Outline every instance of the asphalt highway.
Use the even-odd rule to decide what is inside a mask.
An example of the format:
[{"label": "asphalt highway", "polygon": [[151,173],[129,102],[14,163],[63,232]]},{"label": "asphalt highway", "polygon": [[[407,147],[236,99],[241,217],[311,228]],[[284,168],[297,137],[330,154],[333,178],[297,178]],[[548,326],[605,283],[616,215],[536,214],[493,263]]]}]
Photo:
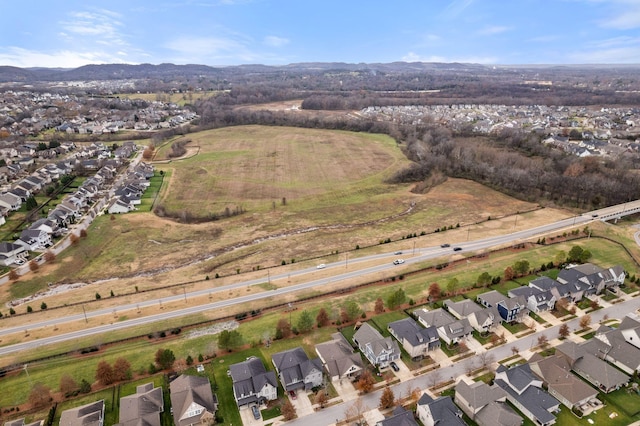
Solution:
[{"label": "asphalt highway", "polygon": [[[0,347],[0,356],[25,350],[31,350],[42,346],[155,322],[162,322],[177,317],[245,303],[252,301],[320,287],[333,282],[366,275],[386,272],[401,267],[392,263],[394,259],[404,256],[405,264],[409,264],[482,250],[504,245],[514,244],[528,239],[599,220],[605,220],[640,212],[640,200],[576,216],[549,224],[504,235],[472,241],[451,242],[449,247],[433,247],[417,248],[405,251],[403,255],[395,255],[391,253],[378,254],[349,260],[351,271],[345,271],[345,261],[328,263],[323,270],[335,271],[334,275],[325,278],[311,279],[303,283],[231,299],[170,311],[155,315],[115,322],[111,324],[85,328],[74,332],[56,335],[31,341]],[[240,282],[213,289],[206,289],[157,299],[122,305],[115,308],[101,309],[30,324],[26,326],[10,327],[0,329],[0,339],[13,333],[22,332],[27,328],[32,330],[59,325],[68,322],[77,321],[106,315],[112,315],[114,311],[123,312],[189,298],[217,293],[292,277],[308,275],[312,276],[318,270],[314,267],[290,272],[270,275],[263,278]],[[356,264],[374,261],[381,261],[378,265],[358,269]]]}]

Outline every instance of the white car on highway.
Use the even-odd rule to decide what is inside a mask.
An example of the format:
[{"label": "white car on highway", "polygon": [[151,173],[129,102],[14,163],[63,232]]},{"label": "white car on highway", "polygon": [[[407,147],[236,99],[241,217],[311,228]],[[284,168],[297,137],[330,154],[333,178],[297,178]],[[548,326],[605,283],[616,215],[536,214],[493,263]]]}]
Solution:
[{"label": "white car on highway", "polygon": [[396,265],[403,264],[405,261],[402,259],[397,259],[393,261],[393,264]]}]

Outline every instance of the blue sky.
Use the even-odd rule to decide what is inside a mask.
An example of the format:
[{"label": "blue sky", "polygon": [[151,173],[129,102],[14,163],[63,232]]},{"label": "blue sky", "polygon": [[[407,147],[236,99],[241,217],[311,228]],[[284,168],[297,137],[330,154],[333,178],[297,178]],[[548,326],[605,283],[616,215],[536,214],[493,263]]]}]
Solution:
[{"label": "blue sky", "polygon": [[640,0],[304,0],[1,0],[0,4],[3,18],[0,28],[0,64],[24,67],[75,67],[92,63],[191,63],[217,66],[247,64],[281,65],[300,62],[392,62],[396,61],[465,62],[488,64],[640,64]]}]

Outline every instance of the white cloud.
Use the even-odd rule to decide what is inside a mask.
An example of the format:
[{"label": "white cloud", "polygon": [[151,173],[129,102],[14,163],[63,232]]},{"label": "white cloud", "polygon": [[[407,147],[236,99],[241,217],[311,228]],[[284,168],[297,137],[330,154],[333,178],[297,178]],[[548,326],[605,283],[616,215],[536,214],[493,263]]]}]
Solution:
[{"label": "white cloud", "polygon": [[[103,44],[127,45],[120,31],[124,25],[120,20],[121,16],[119,13],[103,9],[99,9],[95,11],[82,11],[70,12],[69,19],[59,23],[63,29],[61,33],[65,39],[77,41],[84,43],[99,42]],[[73,36],[80,36],[80,38],[73,38]]]},{"label": "white cloud", "polygon": [[491,35],[500,34],[509,31],[513,30],[513,28],[512,27],[502,26],[490,26],[482,29],[477,32],[477,34],[482,35]]},{"label": "white cloud", "polygon": [[579,2],[585,2],[589,4],[600,4],[606,9],[605,16],[601,19],[597,21],[600,27],[619,30],[626,30],[640,28],[640,1],[636,0],[573,0]]},{"label": "white cloud", "polygon": [[239,61],[244,62],[254,62],[259,60],[260,56],[250,51],[248,47],[249,41],[239,37],[202,37],[180,36],[173,39],[164,45],[165,48],[174,51],[174,56],[171,60],[179,63],[234,64]]},{"label": "white cloud", "polygon": [[121,63],[125,63],[122,58],[102,51],[88,52],[82,52],[66,50],[62,50],[53,52],[41,52],[15,47],[11,47],[0,52],[0,63],[13,66],[26,68],[31,67],[74,68],[88,64]]},{"label": "white cloud", "polygon": [[264,38],[264,44],[273,47],[281,47],[287,45],[290,41],[286,38],[284,38],[276,36],[268,36]]},{"label": "white cloud", "polygon": [[569,55],[572,61],[576,63],[624,63],[628,64],[635,63],[640,63],[640,37],[621,36],[594,41],[585,45],[576,52]]},{"label": "white cloud", "polygon": [[533,37],[527,40],[528,42],[541,43],[547,43],[556,41],[560,38],[559,37],[555,35],[544,35],[546,36],[541,36]]},{"label": "white cloud", "polygon": [[442,12],[442,16],[450,19],[458,17],[467,8],[475,1],[473,0],[452,0],[446,7]]},{"label": "white cloud", "polygon": [[414,52],[410,52],[401,58],[402,61],[409,62],[430,62],[451,63],[455,62],[460,63],[494,64],[499,63],[496,57],[475,57],[471,56],[467,57],[456,57],[454,56],[448,57],[436,55],[425,56],[419,55]]}]

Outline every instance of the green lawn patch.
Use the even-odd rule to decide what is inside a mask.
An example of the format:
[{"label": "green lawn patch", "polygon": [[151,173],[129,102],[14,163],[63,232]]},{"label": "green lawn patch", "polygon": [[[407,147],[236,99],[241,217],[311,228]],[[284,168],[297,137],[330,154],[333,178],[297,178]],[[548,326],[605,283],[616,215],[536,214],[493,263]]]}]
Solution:
[{"label": "green lawn patch", "polygon": [[503,325],[508,331],[515,335],[516,334],[523,331],[528,330],[528,328],[525,324],[516,322],[512,323],[507,323],[506,321]]},{"label": "green lawn patch", "polygon": [[632,417],[640,415],[640,394],[637,393],[630,388],[622,388],[607,394],[601,393],[601,398],[605,403],[614,405],[628,416]]},{"label": "green lawn patch", "polygon": [[480,333],[476,330],[474,330],[472,334],[475,339],[483,345],[490,343],[492,338],[495,338],[492,336],[496,336],[496,334],[492,332],[493,333],[483,334]]},{"label": "green lawn patch", "polygon": [[369,322],[375,324],[376,328],[381,332],[383,336],[390,336],[387,327],[389,323],[407,318],[407,315],[402,311],[393,311],[374,316]]},{"label": "green lawn patch", "polygon": [[224,424],[242,424],[240,414],[233,396],[232,385],[232,379],[227,374],[230,365],[245,361],[249,356],[254,356],[262,360],[268,371],[271,364],[270,362],[266,363],[260,350],[256,348],[252,348],[247,350],[235,353],[231,353],[222,357],[216,358],[211,361],[210,365],[213,369],[213,375],[217,391],[216,392],[219,404],[218,411],[219,416],[224,419]]},{"label": "green lawn patch", "polygon": [[[278,402],[271,407],[261,410],[261,412],[263,420],[268,420],[274,418],[275,418],[281,415],[281,406],[279,401],[276,401]],[[272,403],[268,404],[271,405]]]},{"label": "green lawn patch", "polygon": [[547,321],[535,313],[534,312],[530,312],[529,315],[531,317],[537,322],[540,324],[547,324]]}]

